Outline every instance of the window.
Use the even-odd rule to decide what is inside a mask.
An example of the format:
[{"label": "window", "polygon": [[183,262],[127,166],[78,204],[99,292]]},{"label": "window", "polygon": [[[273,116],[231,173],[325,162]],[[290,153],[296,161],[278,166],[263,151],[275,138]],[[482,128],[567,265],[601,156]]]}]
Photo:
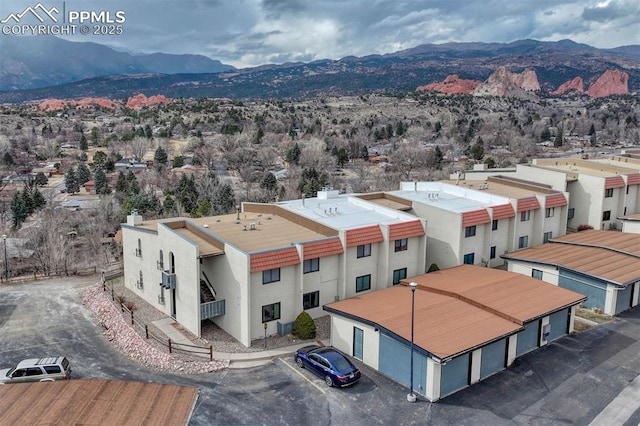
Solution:
[{"label": "window", "polygon": [[524,248],[528,247],[528,236],[521,236],[520,238],[519,236],[519,241],[518,248]]},{"label": "window", "polygon": [[605,193],[604,197],[606,198],[610,198],[613,197],[613,188],[607,188],[609,189],[605,189]]},{"label": "window", "polygon": [[543,271],[535,269],[532,269],[532,274],[531,276],[536,279],[542,280]]},{"label": "window", "polygon": [[530,220],[530,211],[528,210],[526,211],[521,212],[520,218],[521,222],[528,221]]},{"label": "window", "polygon": [[43,372],[41,368],[39,367],[28,367],[26,370],[26,376],[39,376],[43,374]]},{"label": "window", "polygon": [[139,289],[143,289],[143,272],[141,271],[139,271],[139,279],[136,283],[136,287]]},{"label": "window", "polygon": [[490,249],[490,259],[495,259],[496,257],[496,246],[492,246]]},{"label": "window", "polygon": [[554,207],[550,207],[545,209],[545,218],[549,218],[554,216],[554,212],[555,208]]},{"label": "window", "polygon": [[319,306],[319,291],[303,294],[303,309],[309,309],[314,308]]},{"label": "window", "polygon": [[611,211],[604,211],[603,214],[602,219],[603,221],[607,221],[610,220],[611,216]]},{"label": "window", "polygon": [[476,235],[476,227],[474,224],[473,226],[469,226],[465,228],[465,238],[467,238],[472,237]]},{"label": "window", "polygon": [[548,243],[549,241],[552,237],[552,231],[548,231],[550,232],[545,232],[543,235],[543,243]]},{"label": "window", "polygon": [[262,306],[262,322],[264,323],[279,319],[281,318],[280,313],[280,302],[273,304]]},{"label": "window", "polygon": [[280,268],[276,268],[272,269],[263,271],[262,276],[263,285],[264,284],[281,281],[280,280]]},{"label": "window", "polygon": [[494,231],[498,230],[498,221],[499,220],[495,219],[493,220],[492,221],[492,231]]},{"label": "window", "polygon": [[369,273],[368,275],[360,276],[356,278],[356,292],[367,291],[365,290],[370,290],[371,286],[371,276]]},{"label": "window", "polygon": [[469,253],[471,254],[465,254],[464,256],[463,263],[472,265],[474,264],[475,254],[473,253]]},{"label": "window", "polygon": [[142,252],[141,245],[142,247],[141,240],[142,239],[138,239],[137,242],[137,248],[135,249],[135,253],[136,257],[140,257],[142,256]]},{"label": "window", "polygon": [[404,239],[395,240],[395,252],[404,251],[406,251],[408,246],[408,239],[406,238],[402,238]]},{"label": "window", "polygon": [[626,186],[626,193],[628,196],[629,192],[629,188],[630,190],[629,186]]},{"label": "window", "polygon": [[399,284],[401,280],[406,278],[407,274],[407,268],[401,268],[403,269],[398,269],[393,271],[393,285],[395,285]]},{"label": "window", "polygon": [[568,211],[567,215],[567,219],[573,219],[575,215],[575,208],[569,208]]},{"label": "window", "polygon": [[304,260],[303,269],[303,274],[319,271],[319,258],[312,258],[314,259],[310,259]]},{"label": "window", "polygon": [[163,259],[163,252],[161,249],[159,252],[159,259],[157,262],[157,269],[159,270],[163,270],[164,266]]},{"label": "window", "polygon": [[58,365],[47,365],[43,367],[47,374],[54,374],[61,373],[62,371],[60,366]]},{"label": "window", "polygon": [[357,258],[367,257],[371,256],[371,244],[363,244],[365,245],[361,245],[357,246]]}]

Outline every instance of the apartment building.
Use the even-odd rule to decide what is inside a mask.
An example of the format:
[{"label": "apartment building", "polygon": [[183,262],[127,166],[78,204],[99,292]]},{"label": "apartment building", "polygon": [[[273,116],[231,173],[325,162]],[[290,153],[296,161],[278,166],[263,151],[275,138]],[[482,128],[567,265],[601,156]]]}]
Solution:
[{"label": "apartment building", "polygon": [[406,211],[427,221],[427,266],[435,264],[441,269],[463,264],[468,264],[495,267],[505,263],[500,255],[512,250],[542,243],[555,236],[563,235],[566,231],[567,193],[555,191],[546,186],[502,176],[488,176],[484,181],[459,179],[450,181],[428,182],[402,182],[399,190],[382,193],[364,194],[359,197],[370,202]]},{"label": "apartment building", "polygon": [[534,159],[531,165],[517,165],[516,177],[523,179],[531,180],[548,185],[555,190],[568,192],[570,194],[568,210],[567,225],[569,229],[575,230],[581,225],[587,225],[597,229],[620,229],[621,223],[616,218],[640,212],[640,166],[620,161],[610,160],[591,160],[572,158]]},{"label": "apartment building", "polygon": [[247,347],[263,334],[288,333],[296,317],[304,310],[314,317],[323,316],[322,306],[330,302],[390,286],[409,276],[424,272],[426,241],[424,221],[400,212],[371,205],[352,197],[340,197],[336,191],[321,191],[318,198],[280,204],[243,203],[242,210],[234,214],[201,218],[176,218],[148,221],[136,214],[130,215],[122,226],[123,238],[125,285],[153,306],[170,316],[194,334],[200,336],[202,320],[210,319]]}]

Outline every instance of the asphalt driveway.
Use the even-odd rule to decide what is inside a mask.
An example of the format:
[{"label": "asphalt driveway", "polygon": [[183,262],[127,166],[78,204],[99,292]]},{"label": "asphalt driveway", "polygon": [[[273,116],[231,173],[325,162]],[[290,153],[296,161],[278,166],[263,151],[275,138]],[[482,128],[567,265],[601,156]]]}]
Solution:
[{"label": "asphalt driveway", "polygon": [[[343,425],[376,424],[461,424],[522,425],[588,424],[613,401],[624,402],[627,411],[621,423],[618,418],[614,424],[637,425],[640,421],[640,396],[626,400],[615,399],[640,374],[640,311],[636,308],[613,321],[574,336],[569,336],[520,358],[507,370],[434,404],[422,401],[412,404],[406,402],[407,390],[361,364],[364,376],[357,385],[343,389],[327,389],[319,378],[295,366],[290,356],[277,359],[267,365],[246,370],[231,370],[201,375],[168,374],[143,367],[119,353],[103,335],[103,328],[94,322],[92,315],[80,301],[80,290],[98,281],[97,277],[73,277],[30,283],[0,286],[0,366],[10,365],[23,358],[43,354],[63,354],[71,360],[77,378],[101,377],[195,386],[199,387],[199,397],[190,424],[197,425],[222,424],[339,424]],[[606,419],[598,418],[598,424],[606,424]]]}]

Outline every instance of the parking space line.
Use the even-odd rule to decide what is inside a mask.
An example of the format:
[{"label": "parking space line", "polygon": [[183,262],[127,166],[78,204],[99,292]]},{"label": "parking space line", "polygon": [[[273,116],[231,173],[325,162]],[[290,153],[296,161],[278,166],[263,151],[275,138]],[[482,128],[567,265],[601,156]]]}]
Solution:
[{"label": "parking space line", "polygon": [[279,358],[284,364],[297,374],[299,375],[312,385],[315,387],[324,394],[327,391],[321,387],[320,387],[315,383],[307,378],[299,369],[294,366],[291,365],[282,358]]}]

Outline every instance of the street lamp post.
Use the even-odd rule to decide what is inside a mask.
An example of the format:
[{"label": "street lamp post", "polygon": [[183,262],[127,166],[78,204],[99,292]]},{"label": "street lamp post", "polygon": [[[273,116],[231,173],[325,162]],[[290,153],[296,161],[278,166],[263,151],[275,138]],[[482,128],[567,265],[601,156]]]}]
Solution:
[{"label": "street lamp post", "polygon": [[267,323],[265,323],[267,322],[263,323],[264,331],[264,348],[266,351],[267,345]]},{"label": "street lamp post", "polygon": [[410,392],[407,396],[407,402],[416,402],[416,396],[413,391],[413,366],[414,344],[414,330],[415,308],[415,291],[417,287],[417,282],[410,282],[409,286],[411,290],[412,294],[411,319],[411,338],[410,361]]},{"label": "street lamp post", "polygon": [[5,281],[8,281],[8,266],[7,259],[8,261],[7,250],[7,235],[3,233],[2,237],[3,241],[4,253],[4,271]]}]

